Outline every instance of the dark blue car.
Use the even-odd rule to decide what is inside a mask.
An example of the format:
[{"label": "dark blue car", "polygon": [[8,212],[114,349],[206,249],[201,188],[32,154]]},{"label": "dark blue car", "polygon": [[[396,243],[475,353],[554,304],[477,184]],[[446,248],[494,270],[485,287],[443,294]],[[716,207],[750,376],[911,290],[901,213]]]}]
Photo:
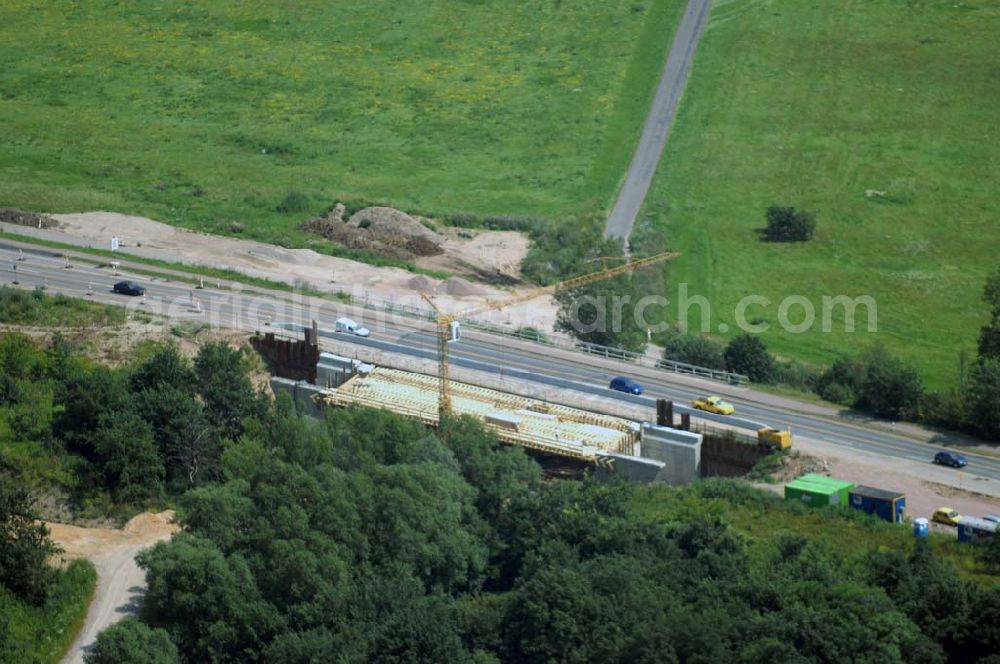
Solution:
[{"label": "dark blue car", "polygon": [[133,296],[142,296],[145,292],[145,288],[137,283],[130,281],[123,281],[116,283],[113,287],[113,292]]},{"label": "dark blue car", "polygon": [[949,466],[956,468],[966,467],[967,463],[967,459],[962,455],[955,452],[945,450],[937,453],[934,458],[934,464]]},{"label": "dark blue car", "polygon": [[631,379],[624,377],[615,377],[610,383],[609,387],[613,390],[629,393],[637,395],[642,394],[644,390],[642,385]]}]

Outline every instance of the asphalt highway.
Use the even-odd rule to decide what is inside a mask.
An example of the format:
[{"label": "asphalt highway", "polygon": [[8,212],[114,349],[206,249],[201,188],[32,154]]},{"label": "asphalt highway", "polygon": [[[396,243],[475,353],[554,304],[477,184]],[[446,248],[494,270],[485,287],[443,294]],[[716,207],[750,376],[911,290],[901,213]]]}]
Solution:
[{"label": "asphalt highway", "polygon": [[[250,331],[279,327],[297,329],[315,318],[324,335],[336,335],[339,341],[357,344],[361,358],[365,347],[428,359],[436,359],[436,343],[432,323],[398,317],[381,321],[376,313],[341,304],[234,284],[206,283],[204,290],[177,279],[150,278],[123,268],[119,276],[108,268],[75,261],[69,268],[53,249],[23,248],[25,260],[18,261],[20,244],[0,240],[0,283],[9,284],[16,279],[23,289],[44,285],[48,291],[124,306],[133,314],[142,311],[171,318],[203,321],[213,325]],[[776,407],[751,389],[734,390],[720,385],[717,391],[736,406],[737,416],[717,416],[689,409],[686,404],[706,392],[704,381],[565,351],[556,352],[545,346],[514,342],[499,336],[469,333],[449,348],[454,365],[526,380],[539,384],[597,394],[648,407],[653,420],[656,398],[673,399],[676,413],[692,412],[696,417],[750,430],[763,426],[792,429],[793,434],[888,457],[929,463],[937,447],[895,432],[861,425],[845,418]],[[969,467],[955,472],[1000,480],[1000,459],[968,453]],[[333,333],[335,319],[347,314],[373,331],[369,338]],[[645,394],[637,396],[608,390],[608,384],[615,375],[635,376],[645,387]],[[112,284],[127,278],[147,287],[146,297],[132,297],[113,293]]]}]

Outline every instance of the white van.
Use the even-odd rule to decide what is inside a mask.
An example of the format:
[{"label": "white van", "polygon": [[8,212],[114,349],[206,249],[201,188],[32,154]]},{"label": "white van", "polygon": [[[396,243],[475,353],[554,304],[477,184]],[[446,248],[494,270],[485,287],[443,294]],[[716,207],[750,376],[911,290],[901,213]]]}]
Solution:
[{"label": "white van", "polygon": [[359,326],[354,320],[347,318],[339,318],[335,324],[335,331],[340,332],[353,334],[362,337],[367,337],[371,334],[367,328]]}]

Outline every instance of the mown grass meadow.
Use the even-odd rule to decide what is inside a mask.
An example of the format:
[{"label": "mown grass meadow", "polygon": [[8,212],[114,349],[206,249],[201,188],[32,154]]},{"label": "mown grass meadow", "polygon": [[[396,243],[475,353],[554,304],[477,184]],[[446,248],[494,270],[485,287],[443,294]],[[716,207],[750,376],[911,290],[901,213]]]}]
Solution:
[{"label": "mown grass meadow", "polygon": [[[440,0],[376,3],[306,0],[291,6],[254,0],[250,2],[155,3],[3,2],[0,8],[0,115],[0,204],[41,211],[104,209],[144,215],[183,226],[301,244],[306,237],[293,231],[298,222],[329,207],[334,200],[366,200],[429,213],[522,214],[553,218],[590,214],[610,204],[639,134],[682,4],[681,0],[538,0],[504,4]],[[283,201],[298,192],[308,203],[280,213]]]},{"label": "mown grass meadow", "polygon": [[[748,320],[772,325],[764,337],[774,352],[821,365],[878,341],[916,367],[931,389],[955,384],[961,350],[974,359],[976,338],[987,312],[979,300],[986,275],[1000,264],[996,175],[1000,170],[1000,153],[997,149],[1000,101],[995,62],[1000,61],[1000,5],[992,0],[898,2],[894,0],[854,0],[832,3],[722,0],[716,3],[644,214],[652,226],[665,232],[671,247],[684,255],[669,266],[672,288],[687,282],[690,294],[705,295],[712,304],[712,334],[723,324],[736,334],[735,307],[746,295],[763,295],[773,304],[748,308]],[[766,208],[774,203],[813,211],[817,219],[816,238],[801,244],[764,243],[758,237]],[[844,332],[842,312],[835,310],[832,333],[820,331],[822,296],[871,296],[877,303],[878,332],[867,332],[865,315],[859,316],[855,333]],[[816,309],[818,323],[800,334],[781,330],[778,318],[778,304],[789,295],[804,296]],[[788,313],[792,323],[803,321],[803,308],[794,305]]]}]

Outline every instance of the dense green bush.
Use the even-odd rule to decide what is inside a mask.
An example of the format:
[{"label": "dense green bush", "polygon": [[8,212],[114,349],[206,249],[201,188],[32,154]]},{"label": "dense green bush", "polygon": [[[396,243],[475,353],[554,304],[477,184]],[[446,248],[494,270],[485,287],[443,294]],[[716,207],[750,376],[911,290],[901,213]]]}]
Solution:
[{"label": "dense green bush", "polygon": [[970,418],[980,432],[988,438],[995,441],[1000,440],[1000,359],[984,358],[975,364],[970,374],[968,388],[968,405]]},{"label": "dense green bush", "polygon": [[827,369],[820,374],[815,386],[816,393],[826,400],[845,405],[853,405],[857,399],[865,379],[866,368],[862,362],[845,357],[840,357]]},{"label": "dense green bush", "polygon": [[724,355],[727,370],[746,375],[752,382],[767,383],[772,382],[774,378],[774,359],[768,351],[765,343],[760,337],[746,334],[732,338],[725,350]]},{"label": "dense green bush", "polygon": [[127,618],[100,633],[92,648],[84,654],[85,664],[178,664],[179,660],[176,646],[172,643],[168,634],[162,629],[153,630],[133,618]]},{"label": "dense green bush", "polygon": [[663,358],[667,360],[682,362],[702,367],[719,370],[726,370],[726,364],[724,356],[724,346],[706,337],[696,335],[680,333],[668,334],[663,340],[664,346]]},{"label": "dense green bush", "polygon": [[815,218],[811,213],[804,211],[798,211],[794,208],[772,205],[766,210],[766,226],[763,233],[766,240],[773,242],[799,242],[811,240],[815,231]]},{"label": "dense green bush", "polygon": [[276,207],[276,211],[280,213],[300,213],[307,212],[310,208],[311,204],[308,196],[300,192],[294,191],[288,193]]}]

